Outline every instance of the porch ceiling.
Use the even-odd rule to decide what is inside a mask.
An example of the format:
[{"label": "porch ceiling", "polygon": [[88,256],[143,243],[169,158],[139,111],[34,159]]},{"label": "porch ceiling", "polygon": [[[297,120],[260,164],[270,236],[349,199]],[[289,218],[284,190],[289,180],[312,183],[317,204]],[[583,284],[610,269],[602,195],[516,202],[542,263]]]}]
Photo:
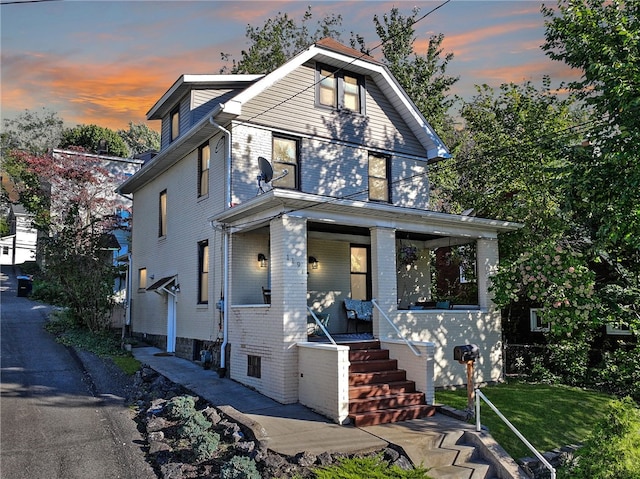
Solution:
[{"label": "porch ceiling", "polygon": [[313,228],[318,230],[323,227],[329,229],[347,225],[352,229],[361,228],[368,233],[370,227],[385,227],[395,229],[400,237],[405,232],[411,232],[411,237],[422,235],[421,241],[444,236],[453,236],[475,238],[495,238],[498,233],[514,231],[522,227],[521,224],[505,221],[442,213],[419,209],[406,208],[385,204],[328,197],[301,193],[297,191],[281,189],[273,189],[242,204],[226,210],[220,214],[210,218],[211,221],[228,225],[235,231],[249,230],[264,226],[271,220],[285,214],[292,216],[305,218],[314,224]]}]

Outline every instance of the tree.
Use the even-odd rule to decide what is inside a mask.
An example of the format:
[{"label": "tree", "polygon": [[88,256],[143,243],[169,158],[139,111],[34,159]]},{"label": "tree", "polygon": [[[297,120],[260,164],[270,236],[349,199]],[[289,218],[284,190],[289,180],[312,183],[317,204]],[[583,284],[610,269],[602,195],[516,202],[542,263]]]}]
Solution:
[{"label": "tree", "polygon": [[108,330],[110,312],[114,304],[113,289],[113,282],[118,273],[117,269],[113,264],[109,247],[109,232],[115,225],[104,218],[91,217],[88,223],[76,203],[69,208],[57,233],[44,239],[41,247],[45,263],[44,276],[50,290],[55,290],[62,299],[63,306],[68,307],[75,324],[88,329],[93,332]]},{"label": "tree", "polygon": [[431,125],[438,131],[442,131],[445,127],[448,111],[455,101],[447,95],[451,87],[458,81],[458,77],[451,77],[446,74],[447,65],[453,58],[453,53],[442,54],[441,44],[444,38],[443,34],[434,35],[430,37],[427,52],[423,55],[417,54],[414,49],[415,39],[413,26],[419,12],[419,8],[414,8],[411,16],[404,16],[400,14],[398,8],[394,7],[389,14],[384,14],[381,20],[376,14],[373,19],[377,33],[382,43],[383,61]]},{"label": "tree", "polygon": [[640,199],[640,129],[637,124],[640,113],[640,3],[621,0],[603,2],[596,0],[569,0],[558,2],[557,8],[543,7],[542,12],[546,20],[545,43],[543,47],[549,57],[582,71],[581,79],[567,85],[591,112],[591,120],[585,133],[586,147],[572,149],[570,167],[566,180],[567,198],[574,219],[581,219],[584,234],[590,241],[595,265],[599,270],[600,282],[605,285],[601,290],[604,308],[603,315],[629,324],[633,330],[640,330]]},{"label": "tree", "polygon": [[20,197],[20,202],[30,213],[34,214],[36,227],[40,230],[54,234],[64,227],[64,222],[70,211],[74,211],[83,226],[92,223],[95,218],[107,218],[114,212],[113,190],[117,180],[112,173],[91,158],[82,156],[80,148],[69,147],[81,154],[66,154],[56,157],[52,154],[34,155],[21,151],[13,151],[8,155],[6,165],[9,171],[15,172],[12,177]]},{"label": "tree", "polygon": [[572,99],[561,100],[551,92],[548,78],[539,90],[529,82],[522,85],[504,83],[497,92],[485,85],[477,88],[478,95],[463,104],[461,115],[465,122],[466,144],[456,159],[459,181],[453,192],[461,203],[473,207],[478,216],[504,219],[524,223],[524,228],[505,237],[501,243],[501,259],[511,260],[542,241],[557,242],[574,226],[566,220],[563,211],[563,184],[567,163],[564,159],[567,150],[580,143],[581,134],[572,127],[581,122],[580,112],[574,112]]},{"label": "tree", "polygon": [[89,152],[97,154],[98,153],[121,157],[129,157],[129,148],[123,139],[113,130],[95,125],[79,125],[73,128],[64,129],[60,143],[60,148],[79,147]]},{"label": "tree", "polygon": [[149,128],[145,123],[135,124],[130,121],[128,130],[122,129],[117,131],[117,133],[127,145],[129,149],[129,155],[133,156],[150,150],[159,151],[160,147],[160,136],[158,132]]},{"label": "tree", "polygon": [[[282,65],[292,57],[318,40],[325,37],[339,39],[340,34],[337,28],[341,26],[342,20],[341,15],[332,14],[325,17],[317,23],[315,31],[311,33],[308,24],[313,19],[310,5],[306,11],[299,25],[285,13],[279,13],[273,18],[268,19],[262,28],[248,25],[246,29],[246,36],[250,41],[250,47],[246,50],[242,50],[240,61],[233,60],[230,72],[243,74],[261,74],[268,73]],[[230,54],[222,53],[222,59],[226,61],[230,58]],[[226,66],[221,69],[220,73],[226,73],[230,69]]]},{"label": "tree", "polygon": [[63,120],[59,118],[57,113],[43,108],[36,111],[26,110],[14,119],[5,119],[3,123],[3,129],[1,137],[1,146],[3,157],[8,151],[19,149],[34,154],[43,154],[49,149],[57,147],[60,141],[63,129]]},{"label": "tree", "polygon": [[606,2],[597,0],[567,0],[558,2],[557,9],[543,7],[542,12],[546,20],[546,41],[542,48],[552,58],[582,71],[581,79],[567,85],[593,112],[587,138],[593,147],[590,153],[576,158],[576,167],[572,173],[571,184],[577,190],[573,204],[580,207],[581,213],[592,217],[595,230],[595,240],[628,250],[625,254],[640,248],[640,135],[638,120],[640,113],[640,2],[617,0]]}]

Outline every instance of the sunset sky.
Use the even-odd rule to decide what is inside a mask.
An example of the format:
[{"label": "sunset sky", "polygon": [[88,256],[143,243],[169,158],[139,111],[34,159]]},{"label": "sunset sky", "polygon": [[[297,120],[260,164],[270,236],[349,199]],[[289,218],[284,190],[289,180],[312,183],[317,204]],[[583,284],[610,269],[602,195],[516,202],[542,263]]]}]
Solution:
[{"label": "sunset sky", "polygon": [[[67,125],[93,123],[115,129],[126,128],[129,122],[146,122],[146,113],[181,74],[216,74],[222,66],[220,52],[230,53],[233,58],[240,58],[240,51],[248,46],[245,35],[247,23],[258,27],[279,12],[287,13],[298,21],[309,4],[315,20],[333,12],[343,14],[341,42],[348,44],[351,32],[362,34],[370,47],[379,44],[372,18],[388,13],[394,5],[407,16],[416,5],[422,15],[445,1],[264,1],[49,1],[16,3],[12,0],[1,0],[1,118],[12,118],[26,109],[47,108],[57,112]],[[450,75],[461,76],[452,92],[470,99],[474,92],[474,85],[485,83],[496,87],[505,82],[540,81],[545,74],[551,76],[554,86],[579,75],[562,64],[549,60],[539,48],[544,40],[544,24],[539,1],[473,1],[453,0],[415,25],[417,53],[424,53],[430,34],[444,33],[444,52],[453,52],[455,56],[448,69]],[[158,130],[157,121],[148,125]],[[380,48],[373,55],[379,57]]]}]

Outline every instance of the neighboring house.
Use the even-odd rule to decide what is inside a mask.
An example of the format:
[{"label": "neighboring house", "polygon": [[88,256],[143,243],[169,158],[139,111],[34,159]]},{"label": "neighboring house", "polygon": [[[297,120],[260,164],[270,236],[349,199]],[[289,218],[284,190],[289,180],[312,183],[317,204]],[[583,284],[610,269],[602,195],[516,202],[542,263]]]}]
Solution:
[{"label": "neighboring house", "polygon": [[26,262],[36,260],[36,252],[38,236],[38,231],[32,226],[33,215],[27,212],[22,205],[16,204],[10,204],[7,220],[10,228],[10,234],[0,238],[0,264],[5,265],[20,265]]},{"label": "neighboring house", "polygon": [[[327,38],[316,43],[268,75],[182,75],[148,112],[148,120],[161,120],[161,152],[118,188],[134,198],[132,249],[132,332],[180,356],[198,360],[202,349],[214,350],[222,373],[282,403],[301,402],[343,423],[349,364],[344,346],[306,341],[310,311],[329,316],[329,334],[345,333],[351,327],[344,306],[345,299],[375,300],[371,330],[411,374],[413,362],[423,363],[415,370],[425,372],[426,355],[415,357],[398,333],[411,340],[419,351],[435,351],[430,360],[434,372],[417,373],[417,381],[423,388],[466,383],[466,367],[453,360],[453,347],[477,342],[481,353],[476,365],[477,381],[496,381],[502,378],[501,320],[487,287],[498,265],[498,234],[515,230],[519,225],[504,221],[440,213],[429,210],[429,164],[451,156],[443,143],[383,64]],[[474,302],[435,310],[437,263],[430,260],[438,249],[464,246],[473,256]],[[275,173],[272,182],[258,180],[265,163],[260,157],[268,159]],[[406,249],[413,254],[399,256]]]},{"label": "neighboring house", "polygon": [[[130,220],[132,203],[131,199],[116,192],[117,187],[141,168],[147,158],[151,157],[152,153],[137,155],[133,158],[125,158],[102,154],[97,154],[73,150],[53,149],[51,153],[54,159],[61,163],[87,163],[93,167],[93,173],[97,180],[90,192],[95,201],[96,210],[91,212],[95,215],[105,217],[109,216],[113,217],[115,226],[105,237],[105,244],[103,249],[115,266],[120,269],[121,274],[114,282],[114,297],[116,304],[112,312],[111,323],[112,327],[122,327],[127,318],[126,304],[127,292],[126,278],[128,271],[129,246],[131,241]],[[60,185],[51,184],[52,214],[59,215],[61,210],[65,205],[65,191],[59,192]]]}]

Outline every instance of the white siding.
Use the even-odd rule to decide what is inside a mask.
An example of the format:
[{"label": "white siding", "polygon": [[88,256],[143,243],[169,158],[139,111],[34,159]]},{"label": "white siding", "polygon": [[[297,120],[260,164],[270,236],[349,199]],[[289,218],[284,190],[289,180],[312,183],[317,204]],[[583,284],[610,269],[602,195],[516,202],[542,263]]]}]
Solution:
[{"label": "white siding", "polygon": [[426,153],[409,128],[390,104],[370,77],[366,77],[366,115],[335,112],[325,108],[315,107],[315,65],[303,65],[276,84],[245,104],[240,119],[255,123],[325,139],[336,139],[358,145],[373,147],[389,151],[395,150],[400,153],[424,157]]},{"label": "white siding", "polygon": [[[300,145],[299,172],[302,192],[335,197],[364,200],[368,199],[368,149],[327,140],[299,137]],[[261,156],[271,160],[273,132],[267,129],[234,122],[232,131],[233,143],[232,196],[235,205],[254,197],[258,193],[257,178],[259,172],[257,159]],[[394,205],[427,209],[429,185],[426,173],[426,164],[422,161],[394,155],[391,159],[391,200]]]},{"label": "white siding", "polygon": [[[214,304],[219,298],[222,270],[221,245],[222,237],[220,232],[212,229],[208,219],[223,208],[223,197],[216,193],[197,199],[197,151],[193,151],[174,166],[136,192],[134,196],[133,233],[132,238],[133,260],[132,272],[134,281],[132,331],[161,335],[166,334],[166,297],[149,291],[138,291],[137,276],[139,268],[147,268],[148,286],[162,277],[177,275],[181,290],[177,299],[177,337],[214,341],[218,334],[218,313]],[[210,296],[208,305],[198,305],[198,241],[209,240],[210,258],[209,286]],[[163,238],[158,237],[158,214],[159,193],[167,189],[167,235]],[[213,176],[224,169],[224,152],[216,154],[214,148],[219,136],[211,140],[212,151],[211,186],[220,185]]]}]

